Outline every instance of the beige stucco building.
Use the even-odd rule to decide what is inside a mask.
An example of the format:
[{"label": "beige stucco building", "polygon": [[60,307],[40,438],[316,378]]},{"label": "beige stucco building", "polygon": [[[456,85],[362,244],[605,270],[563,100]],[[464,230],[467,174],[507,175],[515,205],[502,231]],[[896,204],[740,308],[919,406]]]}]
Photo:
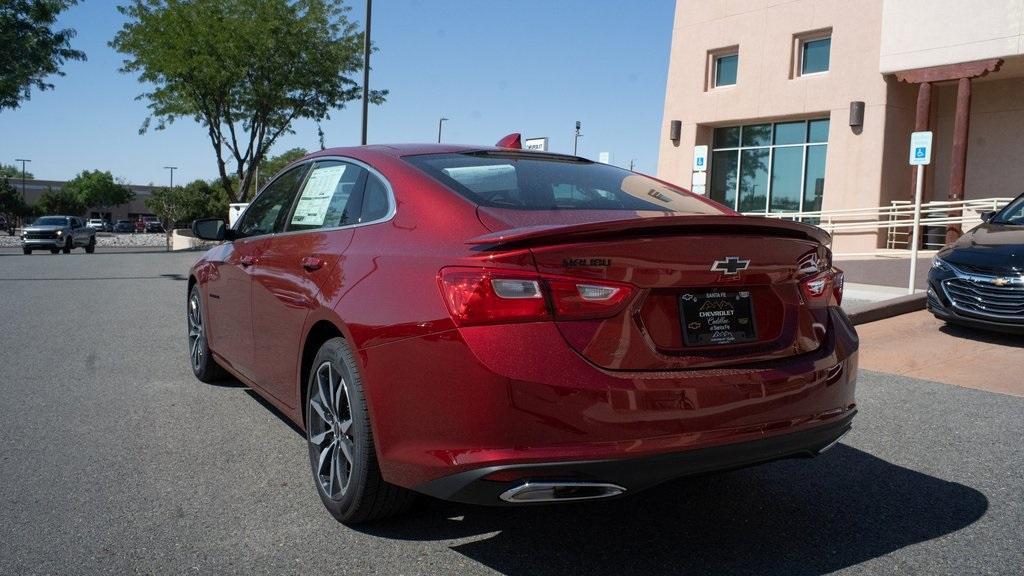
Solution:
[{"label": "beige stucco building", "polygon": [[[912,200],[913,174],[908,163],[909,136],[915,129],[934,131],[933,163],[926,171],[924,199],[1013,197],[1024,190],[1024,61],[1024,0],[855,0],[732,0],[717,2],[677,0],[660,146],[658,176],[701,191],[711,197],[747,212],[815,211],[886,206],[893,200]],[[868,251],[884,245],[885,233],[863,231],[835,234],[836,252]],[[694,146],[708,145],[708,171],[703,175],[694,172]]]}]

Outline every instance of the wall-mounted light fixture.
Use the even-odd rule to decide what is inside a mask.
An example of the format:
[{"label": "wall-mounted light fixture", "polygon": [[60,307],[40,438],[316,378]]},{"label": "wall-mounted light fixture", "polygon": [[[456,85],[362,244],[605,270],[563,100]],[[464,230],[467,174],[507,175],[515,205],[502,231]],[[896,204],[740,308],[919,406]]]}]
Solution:
[{"label": "wall-mounted light fixture", "polygon": [[863,126],[865,109],[865,103],[862,101],[851,101],[850,104],[849,125],[852,127],[859,127]]},{"label": "wall-mounted light fixture", "polygon": [[670,139],[674,142],[678,143],[681,137],[681,121],[677,120],[672,120],[670,123]]}]

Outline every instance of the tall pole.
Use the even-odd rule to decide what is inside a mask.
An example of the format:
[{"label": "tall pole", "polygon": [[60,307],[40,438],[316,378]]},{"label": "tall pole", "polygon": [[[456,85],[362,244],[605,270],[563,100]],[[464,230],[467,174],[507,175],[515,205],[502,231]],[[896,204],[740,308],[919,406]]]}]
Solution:
[{"label": "tall pole", "polygon": [[22,166],[22,202],[25,203],[26,201],[26,163],[33,161],[29,159],[15,159],[16,162],[21,162]]},{"label": "tall pole", "polygon": [[920,229],[922,195],[924,171],[924,165],[917,165],[917,170],[915,188],[915,198],[911,248],[910,268],[909,277],[908,294],[913,294],[915,290],[916,276]]},{"label": "tall pole", "polygon": [[576,120],[575,125],[575,132],[574,145],[573,156],[577,155],[578,141],[581,136],[581,122]]},{"label": "tall pole", "polygon": [[443,122],[450,120],[449,119],[445,117],[441,117],[439,120],[438,125],[438,131],[437,142],[441,144],[441,140],[442,128]]},{"label": "tall pole", "polygon": [[369,94],[370,57],[371,45],[371,30],[372,0],[366,0],[366,21],[364,35],[363,89],[362,110],[362,130],[361,145],[367,145],[367,122],[368,116]]},{"label": "tall pole", "polygon": [[170,188],[173,188],[173,177],[174,171],[179,167],[173,166],[165,166],[164,169],[168,169],[170,172]]}]

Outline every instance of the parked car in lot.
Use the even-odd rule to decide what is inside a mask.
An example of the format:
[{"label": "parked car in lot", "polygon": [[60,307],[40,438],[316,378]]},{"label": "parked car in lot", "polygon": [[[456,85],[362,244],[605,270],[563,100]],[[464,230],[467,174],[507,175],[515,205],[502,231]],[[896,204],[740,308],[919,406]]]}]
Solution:
[{"label": "parked car in lot", "polygon": [[86,226],[95,230],[100,231],[110,231],[111,227],[110,223],[106,220],[94,218],[95,219],[90,219],[86,222]]},{"label": "parked car in lot", "polygon": [[576,157],[518,149],[518,138],[505,138],[499,147],[404,145],[330,149],[313,154],[288,167],[265,187],[230,229],[222,219],[197,220],[192,231],[202,239],[226,241],[207,252],[190,271],[186,303],[190,362],[198,379],[212,382],[227,371],[258,392],[305,431],[314,486],[327,509],[341,522],[356,523],[402,512],[418,493],[464,503],[512,505],[597,499],[630,494],[673,478],[822,453],[849,430],[856,410],[857,335],[841,307],[843,274],[832,266],[828,235],[819,228],[789,221],[751,217],[647,176]]},{"label": "parked car in lot", "polygon": [[61,251],[67,255],[73,248],[82,247],[88,253],[94,253],[96,243],[95,230],[86,226],[82,218],[71,216],[42,216],[23,229],[22,236],[22,245],[24,254],[31,254],[34,250],[49,249],[53,255]]},{"label": "parked car in lot", "polygon": [[145,232],[150,233],[160,233],[164,232],[164,228],[162,224],[159,219],[153,218],[145,218],[144,221]]},{"label": "parked car in lot", "polygon": [[966,233],[954,244],[939,251],[933,261],[928,278],[927,306],[934,316],[947,322],[1000,331],[1024,334],[1024,193],[1000,211],[983,214],[983,223]]},{"label": "parked car in lot", "polygon": [[130,220],[118,220],[114,226],[114,233],[130,233],[134,232],[134,226]]}]

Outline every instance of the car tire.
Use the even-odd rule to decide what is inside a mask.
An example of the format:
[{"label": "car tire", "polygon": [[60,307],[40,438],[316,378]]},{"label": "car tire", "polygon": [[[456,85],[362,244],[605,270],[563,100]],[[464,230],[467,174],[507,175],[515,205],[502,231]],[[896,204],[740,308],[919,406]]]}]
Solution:
[{"label": "car tire", "polygon": [[95,236],[93,236],[88,243],[85,248],[86,253],[91,254],[95,252],[96,240]]},{"label": "car tire", "polygon": [[23,248],[23,253],[26,255],[31,255],[32,253],[32,249],[30,248]]},{"label": "car tire", "polygon": [[70,254],[72,249],[73,249],[73,243],[70,237],[66,239],[66,241],[64,246],[62,250],[64,254]]},{"label": "car tire", "polygon": [[188,346],[190,362],[193,372],[197,379],[205,383],[212,383],[225,379],[227,375],[226,371],[217,363],[210,353],[205,329],[206,325],[202,302],[202,295],[198,285],[194,285],[189,294],[186,309],[188,336]]},{"label": "car tire", "polygon": [[385,482],[379,468],[362,381],[353,351],[342,337],[329,339],[321,346],[310,368],[305,405],[307,441],[311,468],[315,487],[325,507],[340,522],[351,525],[379,520],[399,514],[409,509],[416,500],[416,494],[410,490]]}]

